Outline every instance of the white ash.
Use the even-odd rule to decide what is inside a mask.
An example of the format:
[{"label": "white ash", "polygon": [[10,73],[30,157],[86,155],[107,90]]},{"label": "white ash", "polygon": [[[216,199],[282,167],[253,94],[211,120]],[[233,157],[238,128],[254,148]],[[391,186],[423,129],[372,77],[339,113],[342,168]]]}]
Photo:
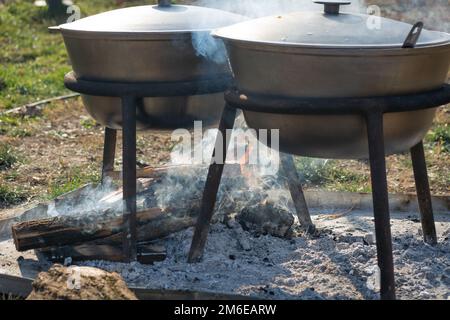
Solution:
[{"label": "white ash", "polygon": [[[107,270],[119,272],[130,285],[155,289],[192,290],[246,295],[258,298],[279,299],[379,299],[379,272],[376,256],[376,246],[365,241],[365,236],[357,236],[323,228],[319,236],[314,238],[299,236],[289,240],[273,237],[269,235],[255,237],[242,229],[238,223],[225,225],[218,223],[212,226],[203,261],[197,264],[188,264],[186,261],[193,233],[192,229],[175,234],[161,242],[168,248],[167,260],[149,267],[138,263],[127,264],[98,261],[84,263]],[[447,299],[450,295],[450,246],[448,220],[445,225],[447,229],[441,235],[439,244],[435,247],[424,244],[420,237],[419,232],[405,233],[405,229],[418,224],[403,220],[401,224],[394,224],[394,248],[397,294],[400,299]]]}]

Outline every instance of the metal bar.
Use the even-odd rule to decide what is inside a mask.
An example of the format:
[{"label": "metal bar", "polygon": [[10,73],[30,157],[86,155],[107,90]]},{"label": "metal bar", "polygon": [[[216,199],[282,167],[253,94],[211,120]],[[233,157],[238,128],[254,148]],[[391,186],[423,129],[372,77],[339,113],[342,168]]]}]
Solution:
[{"label": "metal bar", "polygon": [[123,137],[123,184],[124,214],[124,243],[123,248],[124,252],[124,256],[127,261],[135,261],[137,256],[137,250],[136,241],[137,237],[136,214],[137,209],[136,204],[136,125],[136,106],[138,102],[137,98],[133,96],[126,96],[122,98]]},{"label": "metal bar", "polygon": [[102,179],[102,183],[104,183],[106,178],[110,172],[114,172],[114,165],[116,148],[117,136],[117,131],[109,128],[105,128],[104,146],[103,153]]},{"label": "metal bar", "polygon": [[34,279],[22,276],[16,276],[5,274],[0,274],[0,294],[11,294],[15,296],[26,298],[32,291],[33,287],[32,286]]},{"label": "metal bar", "polygon": [[439,89],[422,93],[407,95],[377,97],[357,98],[331,98],[287,97],[268,95],[254,95],[244,92],[236,90],[230,90],[226,92],[225,99],[229,105],[244,110],[266,113],[283,114],[304,114],[317,115],[361,114],[361,112],[372,112],[376,111],[385,113],[390,112],[402,112],[434,108],[450,103],[450,84],[445,84]]},{"label": "metal bar", "polygon": [[280,153],[281,162],[284,173],[287,179],[287,182],[290,192],[297,214],[299,221],[302,227],[309,233],[314,233],[315,227],[312,221],[307,204],[305,197],[300,179],[294,161],[293,156],[288,154]]},{"label": "metal bar", "polygon": [[65,76],[64,83],[67,88],[76,92],[89,95],[101,96],[120,97],[126,95],[140,97],[168,97],[185,96],[205,94],[223,92],[232,86],[233,80],[231,76],[227,74],[218,75],[213,78],[201,78],[188,81],[178,81],[164,82],[160,81],[146,82],[120,82],[92,81],[77,79],[74,73],[70,72]]},{"label": "metal bar", "polygon": [[226,105],[219,125],[219,133],[217,139],[213,156],[215,159],[217,148],[222,147],[222,151],[223,159],[221,159],[220,163],[214,162],[210,165],[208,174],[203,194],[201,211],[197,221],[195,231],[190,250],[188,261],[191,263],[198,262],[202,257],[206,243],[211,221],[213,214],[222,175],[226,160],[226,156],[229,144],[227,137],[227,129],[233,129],[236,116],[237,110]]},{"label": "metal bar", "polygon": [[425,242],[431,245],[437,245],[437,239],[431,196],[424,149],[423,142],[421,142],[411,149],[411,155],[415,179],[418,201],[421,214],[421,220],[424,239]]},{"label": "metal bar", "polygon": [[395,285],[392,246],[390,220],[388,189],[386,170],[383,119],[383,113],[367,113],[367,124],[368,138],[372,184],[373,205],[374,211],[378,263],[381,273],[381,282],[380,287],[381,299],[386,300],[395,300]]}]

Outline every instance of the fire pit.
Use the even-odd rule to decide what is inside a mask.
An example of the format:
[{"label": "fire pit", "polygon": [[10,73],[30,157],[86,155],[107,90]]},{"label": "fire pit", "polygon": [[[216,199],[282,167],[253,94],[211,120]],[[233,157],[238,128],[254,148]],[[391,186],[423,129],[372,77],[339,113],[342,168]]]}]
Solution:
[{"label": "fire pit", "polygon": [[[395,288],[390,225],[389,203],[387,185],[383,128],[383,115],[395,112],[409,112],[422,109],[435,108],[450,102],[450,85],[445,85],[441,89],[421,94],[372,98],[300,98],[296,99],[290,98],[246,95],[237,90],[227,92],[226,97],[227,104],[221,122],[220,130],[225,137],[226,130],[233,128],[236,109],[250,110],[254,112],[264,112],[287,115],[307,115],[336,114],[359,115],[366,119],[372,180],[374,214],[379,266],[381,270],[381,299],[395,299]],[[437,242],[430,191],[423,146],[421,142],[411,149],[412,159],[421,214],[424,239],[429,245]],[[205,188],[201,214],[198,221],[189,256],[191,262],[197,261],[201,258],[207,238],[210,223],[213,213],[215,198],[224,164],[211,164]],[[225,151],[228,145],[224,141]]]}]

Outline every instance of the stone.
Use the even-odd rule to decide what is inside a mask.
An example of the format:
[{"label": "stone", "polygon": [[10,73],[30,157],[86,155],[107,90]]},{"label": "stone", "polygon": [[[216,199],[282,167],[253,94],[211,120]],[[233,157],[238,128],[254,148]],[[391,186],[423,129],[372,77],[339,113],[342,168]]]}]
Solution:
[{"label": "stone", "polygon": [[376,241],[375,235],[372,233],[368,234],[367,233],[364,237],[364,242],[368,245],[374,245]]},{"label": "stone", "polygon": [[294,217],[291,212],[278,207],[273,203],[267,200],[262,203],[244,209],[236,216],[236,220],[240,223],[243,229],[258,234],[269,234],[276,237],[287,238],[292,234],[292,227],[295,221]]},{"label": "stone", "polygon": [[26,300],[138,300],[133,292],[129,290],[125,282],[118,273],[110,273],[103,270],[91,267],[80,267],[76,266],[66,267],[56,264],[47,271],[39,274],[33,284],[33,290]]}]

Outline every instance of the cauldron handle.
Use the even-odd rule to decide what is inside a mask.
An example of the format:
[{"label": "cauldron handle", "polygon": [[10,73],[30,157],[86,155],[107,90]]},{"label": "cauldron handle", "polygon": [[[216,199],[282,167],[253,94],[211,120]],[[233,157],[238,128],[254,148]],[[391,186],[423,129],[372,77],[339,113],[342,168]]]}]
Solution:
[{"label": "cauldron handle", "polygon": [[403,45],[403,48],[412,48],[416,47],[417,42],[420,36],[424,26],[423,22],[417,22],[413,27],[407,37]]}]

